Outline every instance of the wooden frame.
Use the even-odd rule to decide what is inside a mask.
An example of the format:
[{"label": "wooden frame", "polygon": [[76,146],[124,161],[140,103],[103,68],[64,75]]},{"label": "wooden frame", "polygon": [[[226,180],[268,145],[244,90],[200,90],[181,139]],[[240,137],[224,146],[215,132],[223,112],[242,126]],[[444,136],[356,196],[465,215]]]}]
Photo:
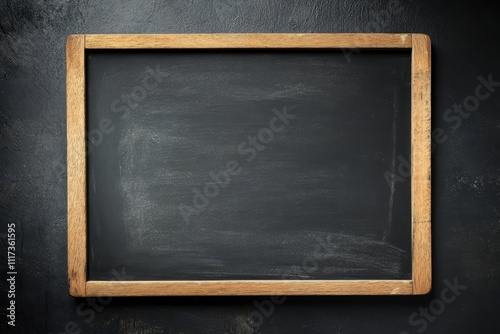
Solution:
[{"label": "wooden frame", "polygon": [[[430,38],[422,34],[186,34],[171,35],[70,35],[67,40],[67,156],[68,198],[68,265],[69,293],[74,297],[95,296],[122,296],[235,295],[416,295],[429,293],[431,286],[431,168],[430,85],[431,81]],[[412,280],[262,280],[194,281],[88,281],[86,276],[87,268],[87,238],[85,112],[85,49],[153,49],[193,49],[256,48],[260,49],[295,48],[321,49],[358,48],[404,48],[412,50],[411,129],[412,267]]]}]

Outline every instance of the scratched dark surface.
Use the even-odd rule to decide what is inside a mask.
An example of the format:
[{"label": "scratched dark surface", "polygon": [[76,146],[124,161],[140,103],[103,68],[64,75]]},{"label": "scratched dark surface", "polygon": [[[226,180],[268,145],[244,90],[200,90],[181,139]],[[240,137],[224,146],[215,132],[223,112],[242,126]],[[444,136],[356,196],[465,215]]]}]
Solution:
[{"label": "scratched dark surface", "polygon": [[[0,309],[2,332],[13,333],[369,333],[496,333],[498,329],[500,268],[499,207],[500,179],[498,146],[500,131],[500,87],[490,85],[488,90],[478,77],[500,82],[500,44],[496,43],[500,30],[494,8],[471,1],[402,1],[393,6],[383,1],[291,1],[286,4],[276,1],[201,1],[139,2],[57,1],[45,2],[11,1],[0,4],[0,163],[1,279],[2,303]],[[146,298],[74,299],[67,294],[66,236],[65,39],[71,33],[187,33],[210,32],[358,32],[421,32],[430,35],[433,45],[433,128],[436,132],[433,159],[433,291],[427,296],[383,297],[291,297],[273,302],[269,297],[179,298]],[[7,223],[15,223],[17,235],[16,327],[12,328],[6,323],[7,289],[5,277]],[[357,64],[360,54],[352,53],[349,58],[352,64]],[[478,85],[483,85],[477,92],[482,98],[476,107],[474,98]],[[452,109],[466,102],[472,111]],[[460,287],[456,294],[447,286],[455,281]],[[123,280],[126,273],[118,268],[114,275]],[[266,305],[265,311],[255,305]]]},{"label": "scratched dark surface", "polygon": [[[362,53],[355,64],[347,64],[342,51],[226,52],[133,51],[107,52],[89,52],[87,60],[87,131],[89,135],[88,173],[89,279],[112,279],[111,270],[124,267],[136,280],[175,279],[411,279],[411,223],[410,181],[396,184],[392,178],[379,177],[387,171],[395,172],[397,156],[410,156],[410,52],[379,51]],[[236,166],[229,175],[226,165],[232,160]],[[96,132],[103,120],[108,124],[100,134]],[[131,94],[130,103],[120,99],[123,94]]]}]

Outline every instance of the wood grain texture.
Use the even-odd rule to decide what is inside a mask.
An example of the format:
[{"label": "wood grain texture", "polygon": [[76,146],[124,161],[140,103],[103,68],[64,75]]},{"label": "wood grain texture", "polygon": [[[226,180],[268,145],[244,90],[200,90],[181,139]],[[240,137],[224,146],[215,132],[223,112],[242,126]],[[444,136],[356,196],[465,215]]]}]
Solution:
[{"label": "wood grain texture", "polygon": [[429,37],[422,34],[413,34],[412,39],[412,126],[411,132],[412,138],[412,180],[412,234],[413,263],[412,267],[413,275],[413,294],[427,294],[431,288],[431,167],[431,46]]},{"label": "wood grain texture", "polygon": [[185,48],[192,49],[209,48],[213,49],[224,48],[271,48],[275,49],[284,48],[411,48],[411,34],[359,34],[353,33],[347,34],[257,34],[172,34],[146,35],[86,35],[85,46],[89,49],[120,49],[149,48]]},{"label": "wood grain texture", "polygon": [[341,280],[337,281],[319,280],[302,281],[298,280],[285,281],[281,280],[245,281],[138,281],[134,282],[114,281],[88,281],[86,289],[88,296],[197,296],[204,295],[208,296],[243,295],[403,295],[412,293],[412,282],[408,280]]},{"label": "wood grain texture", "polygon": [[[190,34],[172,35],[74,35],[69,37],[67,43],[67,112],[68,178],[68,270],[71,296],[81,296],[226,295],[375,295],[398,294],[425,294],[431,289],[430,193],[430,42],[427,36],[418,34]],[[85,48],[110,49],[169,48],[173,49],[272,48],[412,48],[412,126],[411,130],[412,144],[412,224],[413,280],[320,280],[298,281],[293,280],[233,281],[134,281],[128,282],[86,281],[86,218],[85,101]]]},{"label": "wood grain texture", "polygon": [[68,206],[68,267],[69,293],[73,296],[85,296],[86,266],[86,173],[85,150],[85,70],[84,49],[85,37],[81,35],[68,36],[66,49],[67,63],[67,158]]}]

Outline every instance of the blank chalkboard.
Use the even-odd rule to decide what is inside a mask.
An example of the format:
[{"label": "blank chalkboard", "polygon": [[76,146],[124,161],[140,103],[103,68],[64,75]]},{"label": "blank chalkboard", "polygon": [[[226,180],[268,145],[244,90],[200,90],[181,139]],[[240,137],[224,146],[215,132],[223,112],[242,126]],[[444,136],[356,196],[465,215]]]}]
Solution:
[{"label": "blank chalkboard", "polygon": [[[412,130],[413,91],[415,47],[402,47],[354,49],[324,47],[297,47],[262,47],[224,46],[143,47],[132,43],[127,47],[112,46],[109,36],[87,38],[81,59],[83,65],[85,175],[84,180],[85,230],[84,267],[85,295],[266,294],[329,294],[328,290],[314,290],[314,283],[335,282],[404,283],[403,288],[375,289],[373,293],[414,294],[414,232],[412,189],[412,139],[416,132]],[[139,290],[163,282],[170,284],[159,290]],[[280,283],[300,284],[293,288],[268,287]],[[347,287],[330,294],[356,294]],[[243,285],[257,282],[266,289]],[[126,290],[128,281],[128,291],[113,290],[113,283]],[[211,283],[220,285],[218,292],[209,287]],[[92,282],[102,285],[100,290],[89,286]],[[193,289],[181,285],[192,283],[200,290]],[[299,43],[304,35],[295,35]]]}]

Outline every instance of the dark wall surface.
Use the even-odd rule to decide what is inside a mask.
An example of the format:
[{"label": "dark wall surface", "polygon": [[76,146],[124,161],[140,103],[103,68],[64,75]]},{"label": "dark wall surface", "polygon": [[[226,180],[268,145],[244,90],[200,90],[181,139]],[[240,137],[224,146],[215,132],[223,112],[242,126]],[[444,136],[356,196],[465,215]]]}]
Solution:
[{"label": "dark wall surface", "polygon": [[[500,266],[500,166],[499,144],[500,124],[500,32],[495,9],[472,1],[395,1],[387,3],[382,1],[164,1],[112,3],[82,0],[73,2],[61,1],[4,1],[0,6],[0,229],[2,303],[0,307],[2,333],[375,333],[496,333],[498,329]],[[433,173],[433,290],[429,295],[401,297],[316,297],[130,298],[76,299],[68,296],[66,273],[66,179],[65,42],[67,35],[77,33],[207,33],[211,32],[416,32],[429,34],[433,47],[433,126],[434,132]],[[15,328],[7,324],[8,304],[7,258],[8,224],[14,224],[16,236]],[[117,268],[112,274],[118,279],[126,279],[127,271]],[[356,63],[357,52],[346,54],[346,62]]]}]

